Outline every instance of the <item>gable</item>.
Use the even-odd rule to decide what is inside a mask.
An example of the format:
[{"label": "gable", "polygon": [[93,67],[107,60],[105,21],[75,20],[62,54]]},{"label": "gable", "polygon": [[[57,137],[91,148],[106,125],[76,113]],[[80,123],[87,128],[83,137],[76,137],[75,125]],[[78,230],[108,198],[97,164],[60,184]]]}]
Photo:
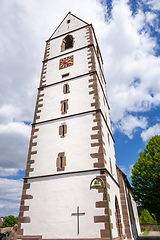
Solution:
[{"label": "gable", "polygon": [[56,37],[62,34],[64,34],[68,32],[72,31],[78,28],[88,25],[88,23],[87,23],[75,16],[69,12],[60,24],[52,35],[51,35],[50,39],[54,37]]}]

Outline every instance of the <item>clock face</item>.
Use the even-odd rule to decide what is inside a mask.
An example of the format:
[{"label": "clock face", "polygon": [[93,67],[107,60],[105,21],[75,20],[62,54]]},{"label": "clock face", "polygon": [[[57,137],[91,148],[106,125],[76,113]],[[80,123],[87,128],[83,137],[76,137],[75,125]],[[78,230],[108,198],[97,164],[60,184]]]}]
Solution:
[{"label": "clock face", "polygon": [[60,59],[59,65],[59,69],[62,69],[68,67],[68,66],[72,66],[73,64],[73,54],[72,56],[66,57],[62,59]]}]

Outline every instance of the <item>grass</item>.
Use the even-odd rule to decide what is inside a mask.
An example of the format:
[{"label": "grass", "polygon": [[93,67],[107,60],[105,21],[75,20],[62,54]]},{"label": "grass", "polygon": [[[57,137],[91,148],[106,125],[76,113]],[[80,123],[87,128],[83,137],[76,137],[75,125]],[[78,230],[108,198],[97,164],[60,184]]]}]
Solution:
[{"label": "grass", "polygon": [[149,231],[144,231],[143,236],[147,236],[149,233]]}]

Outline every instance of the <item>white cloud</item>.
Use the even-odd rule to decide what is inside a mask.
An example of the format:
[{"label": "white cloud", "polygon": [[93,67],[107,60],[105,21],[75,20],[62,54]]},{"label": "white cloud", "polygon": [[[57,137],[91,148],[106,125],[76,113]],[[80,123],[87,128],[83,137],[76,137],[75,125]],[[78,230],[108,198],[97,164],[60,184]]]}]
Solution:
[{"label": "white cloud", "polygon": [[129,171],[127,175],[127,178],[130,178],[132,174],[133,165],[135,164],[133,164],[129,166]]},{"label": "white cloud", "polygon": [[0,127],[0,134],[10,134],[10,133],[23,135],[28,138],[30,133],[30,126],[25,124],[26,123],[20,122],[11,122],[6,125],[7,124],[1,124]]},{"label": "white cloud", "polygon": [[19,203],[13,202],[11,203],[7,201],[1,201],[0,199],[0,209],[3,208],[5,208],[9,210],[11,209],[15,209],[19,208]]},{"label": "white cloud", "polygon": [[[113,16],[110,22],[106,23],[105,27],[103,30],[103,35],[100,40],[102,51],[102,55],[104,56],[105,72],[107,83],[107,89],[109,98],[109,102],[111,106],[111,113],[112,121],[115,125],[119,121],[123,122],[123,118],[128,114],[132,114],[132,112],[140,112],[149,111],[153,105],[157,106],[160,105],[160,62],[160,57],[155,57],[156,40],[149,35],[150,33],[147,27],[147,22],[152,23],[153,25],[153,20],[157,18],[157,14],[146,13],[146,14],[139,10],[136,16],[132,16],[129,6],[126,1],[115,1],[113,10],[112,12]],[[134,130],[133,125],[131,130]]]},{"label": "white cloud", "polygon": [[29,143],[30,130],[30,126],[29,126],[22,122],[11,122],[7,124],[0,124],[0,138],[4,140],[2,142],[1,140],[0,149],[0,153],[1,151],[0,158],[0,166],[9,170],[14,168],[16,173],[17,169],[24,169],[27,158],[27,154]]},{"label": "white cloud", "polygon": [[5,178],[0,178],[0,199],[5,199],[18,200],[20,201],[22,187],[23,181],[21,180],[13,180]]},{"label": "white cloud", "polygon": [[1,216],[5,217],[9,215],[15,215],[13,216],[18,217],[19,209],[20,205],[20,201],[16,201],[12,200],[6,201],[0,200],[0,216],[3,217]]},{"label": "white cloud", "polygon": [[121,169],[121,171],[125,172],[126,171],[126,167],[121,165],[117,166]]},{"label": "white cloud", "polygon": [[149,12],[147,12],[146,15],[146,19],[149,24],[154,27],[156,18],[157,18],[157,15],[153,13]]},{"label": "white cloud", "polygon": [[122,118],[121,121],[120,121],[115,125],[114,126],[114,132],[117,129],[124,133],[131,139],[133,138],[133,131],[134,131],[138,128],[140,128],[145,129],[147,125],[147,119],[144,117],[140,117],[142,118],[135,117],[131,115],[129,115],[127,116]]},{"label": "white cloud", "polygon": [[156,135],[160,135],[160,124],[157,123],[157,124],[151,127],[146,130],[144,130],[141,134],[142,139],[145,143],[146,142],[151,138]]},{"label": "white cloud", "polygon": [[127,169],[126,166],[122,166],[122,165],[118,167],[124,172],[122,173],[126,173],[125,174],[129,180],[132,174],[131,172],[133,168],[133,165],[135,164],[130,164],[132,165],[127,166]]},{"label": "white cloud", "polygon": [[5,177],[8,176],[16,176],[19,170],[20,169],[12,168],[6,168],[0,167],[0,176],[4,177],[5,175]]},{"label": "white cloud", "polygon": [[147,2],[152,8],[152,9],[156,10],[160,10],[160,1],[158,0],[146,0],[146,4]]},{"label": "white cloud", "polygon": [[11,121],[13,121],[13,119],[19,115],[19,110],[20,112],[19,108],[18,108],[13,105],[8,104],[10,105],[3,105],[0,109],[0,123],[3,124],[1,123],[5,124]]}]

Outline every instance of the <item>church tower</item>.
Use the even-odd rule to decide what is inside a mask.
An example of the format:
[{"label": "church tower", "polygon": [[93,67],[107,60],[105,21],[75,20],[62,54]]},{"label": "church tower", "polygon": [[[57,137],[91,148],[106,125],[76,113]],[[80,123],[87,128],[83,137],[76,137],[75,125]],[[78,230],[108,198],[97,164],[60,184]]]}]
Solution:
[{"label": "church tower", "polygon": [[[46,42],[46,47],[44,57],[40,82],[31,134],[29,151],[19,214],[19,220],[18,239],[115,239],[121,238],[131,239],[135,238],[132,230],[128,204],[126,195],[125,180],[122,172],[116,166],[115,150],[106,91],[106,85],[103,69],[103,61],[92,25],[85,22],[69,12],[55,31]],[[138,226],[137,214],[134,206],[133,213],[135,221],[135,226]],[[91,190],[95,188],[98,190]]]}]

